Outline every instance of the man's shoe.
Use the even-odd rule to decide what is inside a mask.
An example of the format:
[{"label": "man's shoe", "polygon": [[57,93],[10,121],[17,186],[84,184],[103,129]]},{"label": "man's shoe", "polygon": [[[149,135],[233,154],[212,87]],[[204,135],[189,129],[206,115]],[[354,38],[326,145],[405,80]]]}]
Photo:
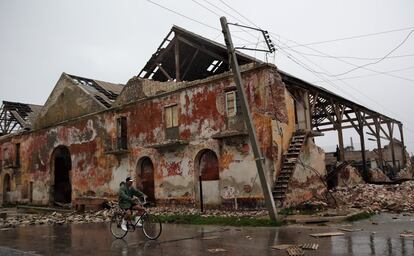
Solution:
[{"label": "man's shoe", "polygon": [[121,228],[123,231],[127,231],[128,230],[127,227],[127,221],[123,219],[122,221]]},{"label": "man's shoe", "polygon": [[139,219],[136,225],[138,227],[142,227],[143,226],[142,223],[141,219]]}]

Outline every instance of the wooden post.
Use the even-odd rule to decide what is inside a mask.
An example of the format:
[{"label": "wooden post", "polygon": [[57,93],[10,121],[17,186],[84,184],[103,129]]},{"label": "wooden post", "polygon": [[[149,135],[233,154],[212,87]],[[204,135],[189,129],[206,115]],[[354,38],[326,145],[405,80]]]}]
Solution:
[{"label": "wooden post", "polygon": [[340,105],[332,103],[332,107],[333,106],[336,118],[336,122],[333,124],[335,125],[338,133],[339,151],[339,159],[342,163],[345,159],[345,156],[343,138],[343,134],[342,123],[345,110],[346,107],[344,106],[341,107]]},{"label": "wooden post", "polygon": [[365,146],[364,131],[363,127],[364,129],[365,115],[364,117],[358,109],[355,113],[358,120],[358,128],[357,130],[360,136],[361,152],[362,156],[363,168],[363,176],[365,181],[368,182],[369,177],[368,176],[368,170],[366,164]]},{"label": "wooden post", "polygon": [[339,161],[341,162],[345,161],[344,143],[343,140],[343,132],[341,123],[340,122],[337,128],[338,135],[339,149]]},{"label": "wooden post", "polygon": [[377,117],[373,118],[373,119],[375,127],[375,136],[377,140],[377,147],[379,163],[379,166],[383,171],[384,167],[383,152],[381,142],[380,129],[380,125],[381,125]]},{"label": "wooden post", "polygon": [[407,161],[405,147],[403,132],[403,125],[404,124],[400,123],[398,125],[400,133],[400,135],[402,146],[402,160],[403,162],[401,168],[405,168]]},{"label": "wooden post", "polygon": [[394,129],[394,124],[393,122],[391,126],[391,122],[387,122],[387,126],[389,133],[390,145],[391,149],[391,153],[392,157],[393,167],[396,168],[395,150],[394,143],[394,137],[393,133]]},{"label": "wooden post", "polygon": [[176,75],[175,77],[177,82],[181,81],[180,76],[180,66],[179,49],[179,40],[176,40],[175,43],[175,65]]}]

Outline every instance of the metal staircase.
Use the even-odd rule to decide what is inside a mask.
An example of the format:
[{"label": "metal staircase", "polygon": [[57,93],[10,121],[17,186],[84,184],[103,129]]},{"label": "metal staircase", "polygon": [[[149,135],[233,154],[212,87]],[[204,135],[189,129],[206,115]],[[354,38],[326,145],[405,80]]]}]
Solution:
[{"label": "metal staircase", "polygon": [[296,166],[298,158],[305,142],[307,138],[307,133],[295,133],[291,140],[288,150],[284,155],[284,159],[282,165],[281,170],[274,184],[273,195],[275,202],[282,206],[284,199],[285,201],[286,194],[288,187],[289,182],[292,176]]}]

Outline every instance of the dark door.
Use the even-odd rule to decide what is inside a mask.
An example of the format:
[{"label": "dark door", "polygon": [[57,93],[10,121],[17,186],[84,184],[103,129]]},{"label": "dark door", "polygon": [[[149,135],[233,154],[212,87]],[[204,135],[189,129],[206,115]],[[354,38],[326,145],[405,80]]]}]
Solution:
[{"label": "dark door", "polygon": [[10,176],[11,175],[7,174],[4,176],[3,185],[3,204],[5,203],[9,203],[9,197],[8,195],[11,190],[11,185]]},{"label": "dark door", "polygon": [[55,151],[53,155],[54,163],[54,193],[53,198],[54,202],[65,203],[71,203],[71,198],[72,190],[70,174],[71,166],[71,159],[68,147],[60,146]]},{"label": "dark door", "polygon": [[200,182],[202,182],[202,191],[201,191],[204,205],[216,205],[220,204],[219,183],[219,166],[218,159],[215,153],[211,150],[207,150],[201,153],[199,165],[201,178]]},{"label": "dark door", "polygon": [[143,192],[147,195],[149,200],[153,202],[155,202],[154,183],[154,171],[153,164],[150,158],[147,157],[142,161],[141,166],[141,181]]}]

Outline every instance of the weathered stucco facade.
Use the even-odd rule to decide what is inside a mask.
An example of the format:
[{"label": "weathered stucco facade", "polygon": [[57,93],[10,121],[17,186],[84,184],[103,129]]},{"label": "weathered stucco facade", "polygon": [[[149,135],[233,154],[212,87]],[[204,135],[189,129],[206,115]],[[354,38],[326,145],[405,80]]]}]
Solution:
[{"label": "weathered stucco facade", "polygon": [[[152,195],[158,203],[197,205],[200,200],[200,175],[202,180],[203,200],[205,205],[220,206],[233,205],[236,200],[238,204],[258,205],[263,204],[263,197],[249,141],[238,109],[236,115],[228,116],[226,106],[226,93],[234,91],[235,87],[230,72],[204,79],[188,82],[160,82],[136,78],[131,79],[116,99],[111,108],[106,109],[91,98],[70,76],[63,74],[41,112],[33,130],[0,137],[0,158],[2,162],[0,190],[2,201],[47,205],[57,200],[74,204],[86,197],[116,197],[120,182],[128,176],[135,177],[137,185]],[[262,152],[264,156],[268,179],[271,187],[281,164],[282,152],[286,151],[295,128],[294,100],[285,87],[275,67],[264,65],[255,67],[251,65],[243,67],[243,80]],[[176,105],[178,121],[173,130],[167,127],[167,108]],[[119,147],[120,133],[127,138],[127,145]],[[116,121],[126,117],[126,126],[121,128]],[[5,188],[6,181],[10,176],[11,189]],[[70,193],[69,199],[59,198],[66,193]]]}]

